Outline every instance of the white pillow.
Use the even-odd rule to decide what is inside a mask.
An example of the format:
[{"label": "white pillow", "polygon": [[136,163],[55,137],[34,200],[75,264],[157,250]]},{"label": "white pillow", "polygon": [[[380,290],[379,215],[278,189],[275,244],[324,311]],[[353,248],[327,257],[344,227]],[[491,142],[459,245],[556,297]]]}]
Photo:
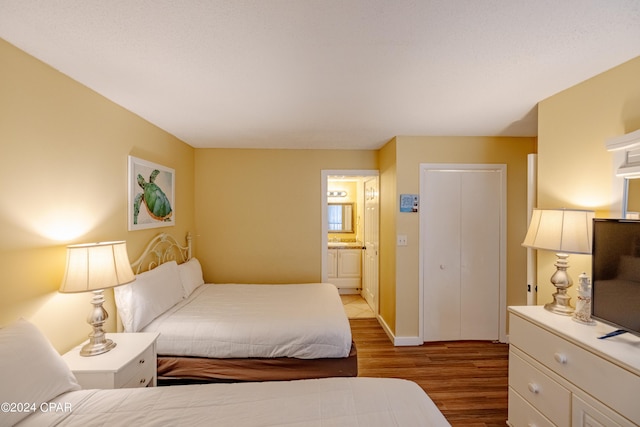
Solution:
[{"label": "white pillow", "polygon": [[184,298],[189,297],[193,291],[204,283],[201,265],[196,258],[191,258],[190,260],[178,266],[179,273],[184,293]]},{"label": "white pillow", "polygon": [[[75,377],[67,365],[44,335],[32,324],[24,319],[20,319],[14,323],[0,329],[0,402],[5,402],[21,404],[27,403],[33,404],[37,410],[43,402],[47,402],[66,392],[81,389]],[[0,425],[13,425],[28,416],[31,412],[7,412],[3,410],[0,414]]]},{"label": "white pillow", "polygon": [[183,299],[183,290],[176,262],[170,261],[151,270],[137,275],[135,281],[129,284],[114,288],[114,295],[119,315],[122,321],[125,332],[138,332],[153,320]]}]

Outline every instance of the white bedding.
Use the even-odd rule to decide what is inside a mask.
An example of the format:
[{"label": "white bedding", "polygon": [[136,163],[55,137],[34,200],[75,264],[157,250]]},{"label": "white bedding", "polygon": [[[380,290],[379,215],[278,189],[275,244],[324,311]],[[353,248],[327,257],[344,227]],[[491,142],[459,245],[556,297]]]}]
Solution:
[{"label": "white bedding", "polygon": [[208,284],[199,287],[186,299],[180,302],[146,326],[143,331],[161,333],[157,343],[158,355],[207,357],[211,358],[288,357],[304,359],[348,357],[352,342],[350,326],[336,286],[325,283],[282,285]]},{"label": "white bedding", "polygon": [[448,422],[430,399],[418,385],[407,380],[371,378],[330,378],[324,379],[277,382],[195,385],[134,389],[100,390],[84,390],[68,392],[51,401],[59,410],[32,413],[18,425],[22,427],[43,426],[197,426],[231,426],[235,427],[254,426],[369,426],[374,427],[449,426]]}]

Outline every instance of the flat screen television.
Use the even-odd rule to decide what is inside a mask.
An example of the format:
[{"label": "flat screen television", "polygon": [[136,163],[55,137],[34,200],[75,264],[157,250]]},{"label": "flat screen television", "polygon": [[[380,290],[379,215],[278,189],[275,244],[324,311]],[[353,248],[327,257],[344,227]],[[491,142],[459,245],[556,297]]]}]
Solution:
[{"label": "flat screen television", "polygon": [[627,332],[640,336],[640,220],[612,219],[595,218],[593,222],[592,269],[592,317],[615,327],[621,332]]}]

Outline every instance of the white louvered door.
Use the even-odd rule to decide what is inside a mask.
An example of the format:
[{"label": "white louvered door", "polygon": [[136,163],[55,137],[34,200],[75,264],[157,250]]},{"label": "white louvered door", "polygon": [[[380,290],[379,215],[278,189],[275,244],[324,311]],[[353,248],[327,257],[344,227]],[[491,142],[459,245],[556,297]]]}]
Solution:
[{"label": "white louvered door", "polygon": [[422,236],[423,258],[423,341],[464,340],[498,340],[500,331],[500,310],[502,191],[502,170],[488,169],[456,169],[448,168],[444,170],[424,170],[421,208],[423,212]]}]

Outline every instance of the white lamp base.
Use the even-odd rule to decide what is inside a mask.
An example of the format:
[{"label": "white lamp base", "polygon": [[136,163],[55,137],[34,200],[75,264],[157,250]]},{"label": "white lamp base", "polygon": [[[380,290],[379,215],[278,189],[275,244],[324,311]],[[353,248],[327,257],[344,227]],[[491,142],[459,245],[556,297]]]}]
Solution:
[{"label": "white lamp base", "polygon": [[568,304],[569,296],[565,302],[557,298],[561,296],[557,293],[553,293],[554,301],[550,303],[544,304],[544,308],[556,314],[564,315],[569,316],[574,313],[574,309]]},{"label": "white lamp base", "polygon": [[107,339],[103,329],[103,325],[108,318],[108,313],[103,307],[104,299],[103,290],[92,291],[94,295],[90,303],[94,306],[86,321],[93,327],[93,331],[89,335],[89,342],[83,346],[80,352],[80,356],[93,356],[108,352],[116,346],[116,343],[109,339]]},{"label": "white lamp base", "polygon": [[116,346],[116,343],[109,339],[105,339],[103,343],[92,343],[90,338],[90,342],[84,345],[81,350],[80,353],[81,356],[93,356],[108,352]]},{"label": "white lamp base", "polygon": [[567,289],[573,285],[572,281],[567,272],[568,267],[569,267],[567,259],[569,255],[564,253],[556,253],[557,258],[555,265],[557,269],[550,279],[552,284],[555,286],[557,291],[553,295],[553,301],[549,303],[545,304],[544,308],[556,314],[568,316],[574,314],[574,309],[570,304],[571,297],[567,294]]}]

